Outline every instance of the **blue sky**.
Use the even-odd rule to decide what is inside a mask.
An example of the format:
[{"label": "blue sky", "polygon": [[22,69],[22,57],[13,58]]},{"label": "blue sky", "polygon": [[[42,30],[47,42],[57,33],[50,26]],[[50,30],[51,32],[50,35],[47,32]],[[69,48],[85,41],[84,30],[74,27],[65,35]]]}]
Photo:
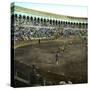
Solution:
[{"label": "blue sky", "polygon": [[69,5],[71,6],[67,5],[53,4],[47,4],[43,3],[45,4],[35,3],[26,3],[22,2],[19,2],[15,3],[15,5],[23,7],[37,10],[49,12],[58,14],[71,16],[82,17],[87,17],[88,13],[87,15],[88,11],[88,10],[87,6],[77,6],[73,5],[75,6]]}]

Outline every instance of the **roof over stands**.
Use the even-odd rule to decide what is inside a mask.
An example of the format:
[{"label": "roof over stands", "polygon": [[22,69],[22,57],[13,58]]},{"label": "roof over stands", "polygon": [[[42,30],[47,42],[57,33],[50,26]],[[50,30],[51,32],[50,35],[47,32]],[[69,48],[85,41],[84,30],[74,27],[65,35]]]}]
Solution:
[{"label": "roof over stands", "polygon": [[14,6],[14,14],[21,15],[31,16],[34,17],[48,19],[57,20],[70,22],[83,23],[87,23],[88,22],[88,18],[84,17],[78,17],[68,16],[62,15],[51,13],[40,11],[35,10],[21,7],[19,6]]}]

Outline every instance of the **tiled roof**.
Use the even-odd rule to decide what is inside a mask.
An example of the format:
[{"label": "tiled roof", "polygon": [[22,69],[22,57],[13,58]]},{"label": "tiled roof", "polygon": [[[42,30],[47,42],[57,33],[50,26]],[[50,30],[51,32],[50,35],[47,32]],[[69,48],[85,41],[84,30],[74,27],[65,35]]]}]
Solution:
[{"label": "tiled roof", "polygon": [[59,20],[72,22],[83,23],[87,23],[88,22],[88,18],[84,17],[75,17],[62,15],[51,13],[40,11],[35,10],[21,7],[17,6],[15,6],[14,9],[14,13],[23,15],[36,17],[50,19],[55,20]]}]

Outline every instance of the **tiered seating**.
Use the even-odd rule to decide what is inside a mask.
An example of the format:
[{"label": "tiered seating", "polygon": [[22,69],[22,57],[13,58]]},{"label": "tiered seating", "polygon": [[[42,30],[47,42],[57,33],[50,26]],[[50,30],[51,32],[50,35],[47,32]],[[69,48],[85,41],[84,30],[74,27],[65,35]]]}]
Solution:
[{"label": "tiered seating", "polygon": [[[88,27],[85,27],[85,24],[80,25],[76,23],[59,21],[55,20],[44,19],[42,18],[31,17],[27,16],[28,17],[19,15],[18,17],[17,13],[15,16],[14,14],[14,37],[15,41],[18,40],[28,40],[34,38],[43,38],[54,37],[55,35],[62,36],[77,35],[79,35],[80,32],[82,36],[83,35],[86,34],[86,28]],[[63,28],[63,32],[59,31],[62,29],[60,28]],[[83,29],[85,30],[82,30]]]}]

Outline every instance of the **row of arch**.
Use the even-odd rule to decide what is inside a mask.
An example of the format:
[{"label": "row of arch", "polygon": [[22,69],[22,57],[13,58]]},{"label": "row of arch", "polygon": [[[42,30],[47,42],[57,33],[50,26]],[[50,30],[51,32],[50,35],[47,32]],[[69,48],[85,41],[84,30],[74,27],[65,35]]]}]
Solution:
[{"label": "row of arch", "polygon": [[80,28],[87,28],[88,26],[88,24],[86,23],[82,23],[76,22],[78,23],[74,22],[62,21],[61,21],[49,19],[48,19],[43,18],[45,19],[41,18],[37,17],[39,18],[31,16],[30,18],[30,16],[20,15],[14,14],[16,15],[12,15],[11,18],[15,19],[13,18],[18,19],[24,19],[28,21],[31,20],[29,21],[35,22],[33,21],[40,23],[40,22],[43,23],[44,22],[45,23],[49,22],[49,24],[54,25],[61,25],[59,24],[67,25],[78,26]]}]

